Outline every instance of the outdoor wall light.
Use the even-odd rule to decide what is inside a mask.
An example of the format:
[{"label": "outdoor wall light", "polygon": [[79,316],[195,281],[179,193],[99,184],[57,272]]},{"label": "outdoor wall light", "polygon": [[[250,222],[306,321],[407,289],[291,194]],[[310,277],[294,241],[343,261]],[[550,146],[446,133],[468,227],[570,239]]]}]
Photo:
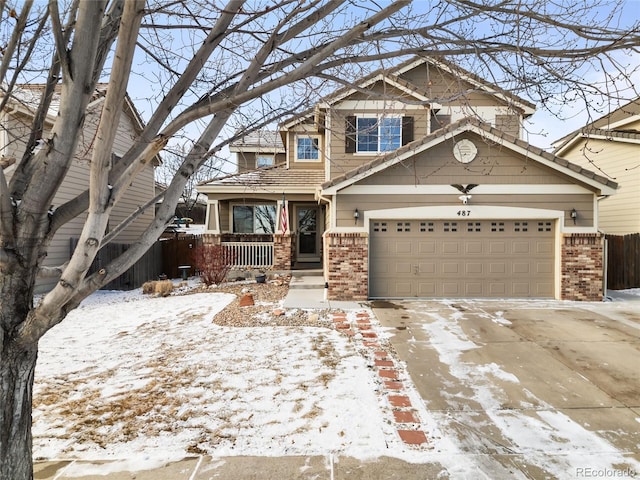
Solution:
[{"label": "outdoor wall light", "polygon": [[461,196],[459,196],[459,198],[465,206],[466,205],[467,205],[472,197],[473,196],[469,194],[465,194]]},{"label": "outdoor wall light", "polygon": [[573,208],[570,213],[570,216],[573,220],[574,226],[576,223],[576,219],[577,221],[578,214],[575,208]]},{"label": "outdoor wall light", "polygon": [[355,224],[357,224],[359,217],[359,212],[357,208],[356,208],[353,215]]}]

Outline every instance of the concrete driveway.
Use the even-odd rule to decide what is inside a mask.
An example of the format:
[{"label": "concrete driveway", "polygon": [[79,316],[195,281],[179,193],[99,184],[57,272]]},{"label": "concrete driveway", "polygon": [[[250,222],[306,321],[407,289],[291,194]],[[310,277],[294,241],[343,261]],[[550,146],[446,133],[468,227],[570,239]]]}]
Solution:
[{"label": "concrete driveway", "polygon": [[433,434],[434,447],[447,461],[442,463],[451,478],[640,478],[640,302],[581,303],[548,301],[434,301],[372,302],[375,315],[391,335],[390,340],[400,359],[406,362],[408,371],[424,404],[424,414],[437,428]]}]

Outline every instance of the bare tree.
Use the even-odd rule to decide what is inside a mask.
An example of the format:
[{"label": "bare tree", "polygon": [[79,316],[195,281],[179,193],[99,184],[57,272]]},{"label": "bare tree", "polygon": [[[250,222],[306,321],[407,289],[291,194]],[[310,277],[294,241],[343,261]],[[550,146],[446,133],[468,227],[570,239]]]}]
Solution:
[{"label": "bare tree", "polygon": [[[197,185],[201,183],[229,172],[230,167],[225,160],[214,156],[207,161],[196,171],[191,176],[187,181],[181,195],[174,214],[179,217],[184,217],[193,218],[195,210],[200,200],[206,200],[206,196],[198,192]],[[187,156],[190,149],[180,144],[177,148],[171,148],[165,151],[162,157],[162,164],[156,170],[156,176],[160,189],[165,189],[171,182],[176,173],[180,168],[186,156]]]},{"label": "bare tree", "polygon": [[[457,0],[446,2],[353,2],[346,0],[286,0],[245,2],[241,0],[209,1],[139,0],[48,1],[48,5],[27,1],[0,0],[1,109],[16,101],[19,84],[42,83],[22,157],[16,159],[10,176],[3,174],[11,159],[0,161],[0,428],[0,480],[32,479],[31,438],[32,391],[39,339],[97,289],[123,273],[155,242],[170,219],[189,179],[238,134],[272,123],[314,100],[328,85],[347,84],[373,68],[384,67],[400,57],[417,54],[452,60],[504,89],[527,97],[552,111],[573,97],[589,103],[595,94],[604,100],[627,95],[628,80],[638,66],[639,26],[623,16],[625,3],[530,0],[492,3]],[[163,203],[144,233],[127,251],[93,275],[87,273],[98,251],[147,206],[140,206],[119,226],[106,233],[114,203],[120,200],[141,170],[169,145],[185,136],[194,140],[162,195]],[[86,192],[51,210],[52,199],[62,184],[79,145],[84,120],[99,82],[108,83],[99,122],[90,154],[90,181]],[[86,211],[86,219],[79,243],[68,262],[53,269],[60,277],[55,287],[38,302],[34,302],[34,286],[53,236],[67,223]],[[111,158],[115,134],[127,89],[144,113],[146,125],[133,147],[120,158]],[[45,127],[54,99],[60,100],[52,127]],[[599,83],[584,77],[593,69],[601,71]],[[451,96],[469,93],[452,90]]]}]

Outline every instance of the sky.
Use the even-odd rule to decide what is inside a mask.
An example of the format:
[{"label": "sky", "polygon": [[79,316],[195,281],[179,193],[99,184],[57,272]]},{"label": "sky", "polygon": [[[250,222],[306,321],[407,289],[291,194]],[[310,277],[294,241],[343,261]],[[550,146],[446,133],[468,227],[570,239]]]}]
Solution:
[{"label": "sky", "polygon": [[[554,115],[540,108],[525,124],[525,140],[534,145],[549,150],[552,142],[583,126],[589,121],[599,117],[608,109],[600,103],[600,98],[589,99],[591,111],[586,110],[584,105],[575,101],[575,106],[565,105],[559,106],[561,102],[556,102],[556,109],[562,110],[558,115]],[[154,76],[149,74],[145,79],[137,75],[133,75],[129,87],[130,93],[136,105],[141,111],[144,117],[149,116],[151,104],[145,100],[151,90],[160,95],[164,87],[162,81],[148,83]],[[622,21],[632,22],[640,17],[640,0],[625,0]],[[581,74],[588,84],[598,84],[603,78],[605,73],[586,68]],[[202,128],[202,122],[187,129],[185,137],[175,139],[176,144],[197,139],[199,128]],[[225,159],[224,172],[230,172],[234,167],[235,160],[225,147],[220,156]],[[640,52],[626,58],[618,57],[622,64],[634,66],[640,65]],[[190,42],[191,40],[185,31],[179,31],[173,41],[177,44]],[[228,68],[235,71],[239,69],[242,62],[241,55],[237,54],[233,57],[233,63],[229,63]],[[435,8],[431,2],[413,2],[412,7],[418,10],[430,8]],[[632,100],[638,94],[630,90],[626,90],[621,94],[625,100]],[[640,72],[635,72],[630,81],[636,84],[640,84]],[[158,41],[168,41],[168,37],[160,37]],[[235,130],[236,126],[229,125],[228,131]],[[182,56],[183,60],[189,59],[185,52]],[[621,105],[612,105],[613,110]],[[303,47],[306,40],[300,40]],[[147,68],[139,64],[138,68]],[[162,31],[160,35],[168,35]],[[179,70],[178,65],[173,66]],[[482,27],[481,23],[478,28]]]}]

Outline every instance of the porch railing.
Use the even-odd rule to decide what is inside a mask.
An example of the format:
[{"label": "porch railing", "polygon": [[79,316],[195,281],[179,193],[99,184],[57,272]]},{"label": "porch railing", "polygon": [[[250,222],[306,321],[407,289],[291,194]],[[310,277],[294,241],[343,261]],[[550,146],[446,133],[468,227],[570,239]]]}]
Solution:
[{"label": "porch railing", "polygon": [[269,268],[273,267],[273,258],[274,242],[221,242],[222,245],[229,249],[233,263],[234,268],[241,269],[254,269]]}]

